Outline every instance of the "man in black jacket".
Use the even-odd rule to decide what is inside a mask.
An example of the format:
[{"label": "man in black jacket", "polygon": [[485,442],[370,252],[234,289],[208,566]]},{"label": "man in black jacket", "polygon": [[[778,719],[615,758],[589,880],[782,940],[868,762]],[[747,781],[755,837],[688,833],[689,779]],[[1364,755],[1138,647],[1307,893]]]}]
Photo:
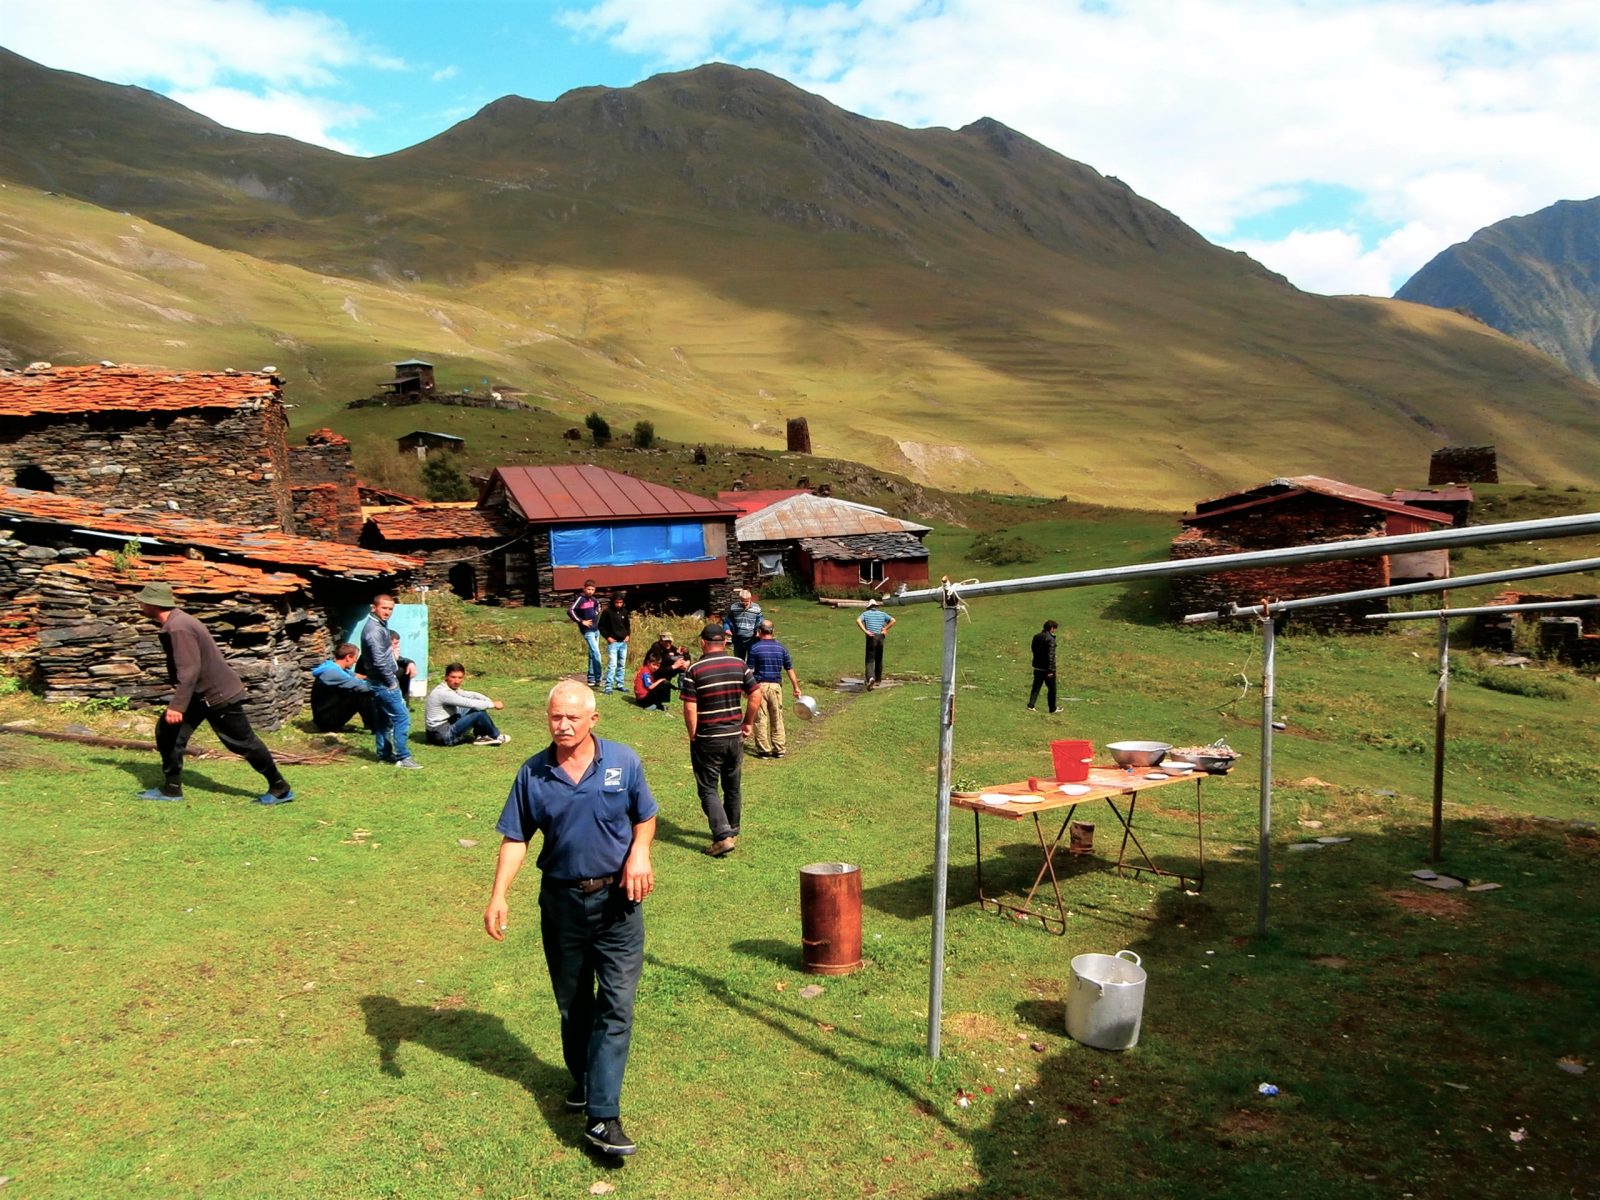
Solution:
[{"label": "man in black jacket", "polygon": [[144,614],[161,625],[160,637],[174,691],[157,726],[156,741],[164,774],[164,785],[141,792],[137,799],[177,801],[184,799],[181,782],[184,752],[192,733],[203,722],[208,723],[227,749],[241,756],[266,779],[269,788],[256,802],[269,806],[294,800],[294,793],[281,774],[270,751],[252,729],[242,704],[247,693],[239,676],[230,668],[207,629],[196,619],[179,608],[170,584],[151,582],[133,597]]},{"label": "man in black jacket", "polygon": [[1047,620],[1038,634],[1034,635],[1031,646],[1033,674],[1033,681],[1027,705],[1029,711],[1034,711],[1041,686],[1045,687],[1047,692],[1048,710],[1052,714],[1057,712],[1056,651],[1056,633],[1059,624],[1053,620]]}]

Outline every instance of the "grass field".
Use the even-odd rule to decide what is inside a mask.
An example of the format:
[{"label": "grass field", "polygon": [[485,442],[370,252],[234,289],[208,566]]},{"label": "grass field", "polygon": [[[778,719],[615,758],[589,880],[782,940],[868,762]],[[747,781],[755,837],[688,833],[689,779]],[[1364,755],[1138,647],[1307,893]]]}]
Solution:
[{"label": "grass field", "polygon": [[[1099,853],[1065,866],[1069,930],[1061,939],[977,909],[971,818],[953,813],[942,1059],[926,1059],[940,616],[931,606],[900,609],[885,663],[897,686],[853,696],[833,686],[861,668],[852,614],[792,600],[769,605],[822,718],[792,727],[785,761],[746,761],[746,827],[732,857],[709,861],[679,720],[603,698],[601,732],[637,747],[662,807],[644,974],[623,1112],[642,1151],[624,1166],[590,1158],[560,1100],[567,1086],[536,930],[532,868],[512,896],[512,931],[499,947],[481,933],[497,838],[492,829],[516,765],[543,744],[539,707],[552,681],[581,664],[578,642],[554,612],[471,610],[435,651],[467,662],[471,685],[507,700],[508,747],[418,751],[426,770],[402,776],[375,763],[361,734],[337,764],[288,768],[300,800],[277,810],[249,805],[257,780],[242,762],[195,763],[183,805],[136,805],[131,794],[156,778],[155,755],[0,735],[0,837],[5,874],[0,1040],[0,1172],[7,1197],[581,1197],[603,1182],[625,1197],[1530,1197],[1597,1196],[1596,868],[1600,863],[1600,687],[1594,678],[1536,665],[1537,695],[1478,686],[1489,669],[1466,651],[1451,696],[1444,869],[1504,887],[1478,894],[1432,892],[1409,880],[1428,852],[1433,628],[1359,639],[1288,636],[1279,644],[1271,935],[1255,938],[1259,640],[1251,630],[1178,630],[1155,619],[1156,590],[1084,589],[974,602],[960,626],[956,775],[996,782],[1045,771],[1051,737],[1228,739],[1245,757],[1231,777],[1205,783],[1208,876],[1201,892],[1115,876]],[[1151,972],[1140,1046],[1119,1055],[1085,1049],[1064,1036],[1062,1006],[1071,955],[1129,947]],[[800,974],[798,868],[833,859],[861,865],[867,969],[839,979]],[[1142,517],[1020,525],[1047,560],[1000,572],[962,561],[970,535],[940,530],[932,539],[940,569],[983,578],[1129,561],[1156,554],[1170,528]],[[149,730],[149,715],[63,710],[17,694],[0,697],[0,719],[132,737]],[[1027,640],[1047,616],[1061,621],[1062,715],[1025,712]],[[1000,832],[985,825],[985,884],[1023,889],[1038,858],[1025,828]],[[1159,859],[1192,862],[1177,786],[1140,818]],[[319,749],[322,738],[291,726],[272,737],[283,750]],[[1319,834],[1353,839],[1316,853],[1286,847]]]}]

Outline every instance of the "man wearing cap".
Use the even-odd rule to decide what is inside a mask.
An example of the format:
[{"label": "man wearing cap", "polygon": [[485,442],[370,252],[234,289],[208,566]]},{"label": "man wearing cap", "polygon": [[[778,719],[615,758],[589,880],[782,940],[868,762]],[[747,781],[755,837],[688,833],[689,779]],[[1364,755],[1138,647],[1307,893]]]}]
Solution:
[{"label": "man wearing cap", "polygon": [[564,1102],[570,1111],[586,1111],[584,1139],[603,1153],[626,1157],[637,1150],[620,1123],[620,1094],[630,1045],[635,995],[644,960],[644,922],[640,906],[655,886],[650,856],[658,808],[634,750],[592,734],[599,717],[594,691],[570,679],[553,687],[546,706],[551,745],[525,762],[515,778],[497,827],[503,837],[484,925],[490,938],[503,942],[509,923],[508,891],[525,860],[528,841],[541,830],[545,839],[536,861],[542,875],[539,899],[541,940],[553,994],[559,1011],[563,1058],[574,1083]]},{"label": "man wearing cap", "polygon": [[866,690],[873,690],[881,680],[883,669],[883,652],[886,633],[897,621],[883,610],[878,599],[874,598],[869,601],[867,609],[859,615],[856,622],[866,636],[865,650],[864,685]]},{"label": "man wearing cap", "polygon": [[184,751],[194,730],[203,722],[208,723],[225,747],[244,758],[266,781],[269,789],[255,802],[270,806],[293,801],[295,794],[281,774],[270,751],[254,732],[242,704],[248,692],[237,674],[230,668],[209,632],[197,619],[180,609],[170,584],[151,582],[133,597],[146,617],[158,622],[170,680],[175,688],[156,730],[156,742],[164,774],[163,785],[139,793],[138,799],[172,801],[183,800],[182,777]]},{"label": "man wearing cap", "polygon": [[782,681],[786,673],[791,682],[796,700],[801,696],[800,684],[787,649],[775,637],[774,625],[770,619],[762,619],[757,628],[757,638],[746,659],[759,687],[760,702],[754,733],[755,754],[759,757],[783,758],[786,752],[786,734],[784,722]]},{"label": "man wearing cap", "polygon": [[655,642],[646,650],[645,655],[647,659],[653,656],[659,660],[660,668],[655,678],[659,681],[672,681],[688,667],[691,661],[686,653],[675,645],[673,634],[669,631],[662,631]]},{"label": "man wearing cap", "polygon": [[[701,804],[710,824],[711,842],[704,853],[720,858],[736,848],[742,806],[741,775],[744,737],[750,736],[761,701],[755,678],[746,664],[726,651],[727,632],[714,621],[701,630],[702,657],[683,672],[681,690],[685,724],[690,740],[690,757]],[[747,706],[741,718],[741,698],[745,699]]]}]

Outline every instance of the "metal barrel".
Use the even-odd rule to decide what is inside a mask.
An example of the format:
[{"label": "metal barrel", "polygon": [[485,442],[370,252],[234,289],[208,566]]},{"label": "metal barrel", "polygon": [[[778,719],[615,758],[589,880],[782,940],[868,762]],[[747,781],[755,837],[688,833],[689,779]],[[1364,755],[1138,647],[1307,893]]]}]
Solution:
[{"label": "metal barrel", "polygon": [[862,967],[861,874],[858,865],[829,862],[809,864],[800,869],[802,944],[802,970],[808,974],[840,975],[850,973]]}]

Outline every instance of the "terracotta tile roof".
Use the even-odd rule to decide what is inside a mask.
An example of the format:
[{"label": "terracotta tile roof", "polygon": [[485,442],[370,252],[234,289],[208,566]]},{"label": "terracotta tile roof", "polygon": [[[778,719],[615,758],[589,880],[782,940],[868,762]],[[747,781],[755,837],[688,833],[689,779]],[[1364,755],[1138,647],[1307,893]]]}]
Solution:
[{"label": "terracotta tile roof", "polygon": [[41,577],[54,573],[92,580],[124,581],[131,591],[157,580],[171,584],[176,595],[227,595],[241,593],[261,596],[288,595],[309,590],[309,583],[302,575],[284,572],[268,572],[249,566],[176,556],[142,556],[119,568],[109,552],[101,552],[72,561],[48,565],[40,572]]},{"label": "terracotta tile roof", "polygon": [[349,445],[348,439],[328,428],[324,427],[314,431],[305,438],[306,447],[317,446],[340,446]]},{"label": "terracotta tile roof", "polygon": [[48,413],[66,415],[113,411],[180,411],[199,408],[250,408],[281,401],[280,381],[276,377],[253,372],[177,372],[149,367],[92,365],[88,366],[55,366],[47,369],[0,372],[0,415],[23,416]]},{"label": "terracotta tile roof", "polygon": [[481,509],[471,502],[407,506],[380,506],[362,509],[366,524],[377,532],[387,544],[427,541],[484,540],[503,540],[517,533],[517,525],[494,511]]},{"label": "terracotta tile roof", "polygon": [[422,498],[358,482],[358,490],[362,506],[377,505],[421,505],[427,502]]},{"label": "terracotta tile roof", "polygon": [[741,517],[750,515],[768,506],[797,495],[810,494],[809,489],[798,488],[794,489],[781,489],[718,491],[717,499],[734,506],[738,510]]},{"label": "terracotta tile roof", "polygon": [[486,495],[502,484],[516,512],[531,524],[550,524],[604,520],[647,520],[666,517],[735,516],[738,510],[732,505],[590,465],[543,467],[496,467],[485,488]]},{"label": "terracotta tile roof", "polygon": [[140,537],[168,547],[193,547],[250,561],[319,574],[369,579],[410,572],[422,564],[416,559],[263,529],[224,524],[168,512],[111,508],[74,497],[0,486],[0,521],[12,524],[41,523],[121,537]]},{"label": "terracotta tile roof", "polygon": [[1192,524],[1259,505],[1269,504],[1307,493],[1313,493],[1393,514],[1399,514],[1434,524],[1448,523],[1451,518],[1435,511],[1408,506],[1375,491],[1314,475],[1279,477],[1257,487],[1197,502],[1193,515],[1183,518],[1183,524]]},{"label": "terracotta tile roof", "polygon": [[925,560],[930,556],[928,550],[916,536],[910,533],[880,533],[834,538],[797,538],[798,545],[815,559],[831,561],[865,561],[894,559]]},{"label": "terracotta tile roof", "polygon": [[738,520],[735,527],[737,539],[742,542],[779,541],[801,538],[833,538],[885,533],[925,534],[931,528],[889,516],[884,510],[861,504],[803,493],[771,505],[751,515]]}]

